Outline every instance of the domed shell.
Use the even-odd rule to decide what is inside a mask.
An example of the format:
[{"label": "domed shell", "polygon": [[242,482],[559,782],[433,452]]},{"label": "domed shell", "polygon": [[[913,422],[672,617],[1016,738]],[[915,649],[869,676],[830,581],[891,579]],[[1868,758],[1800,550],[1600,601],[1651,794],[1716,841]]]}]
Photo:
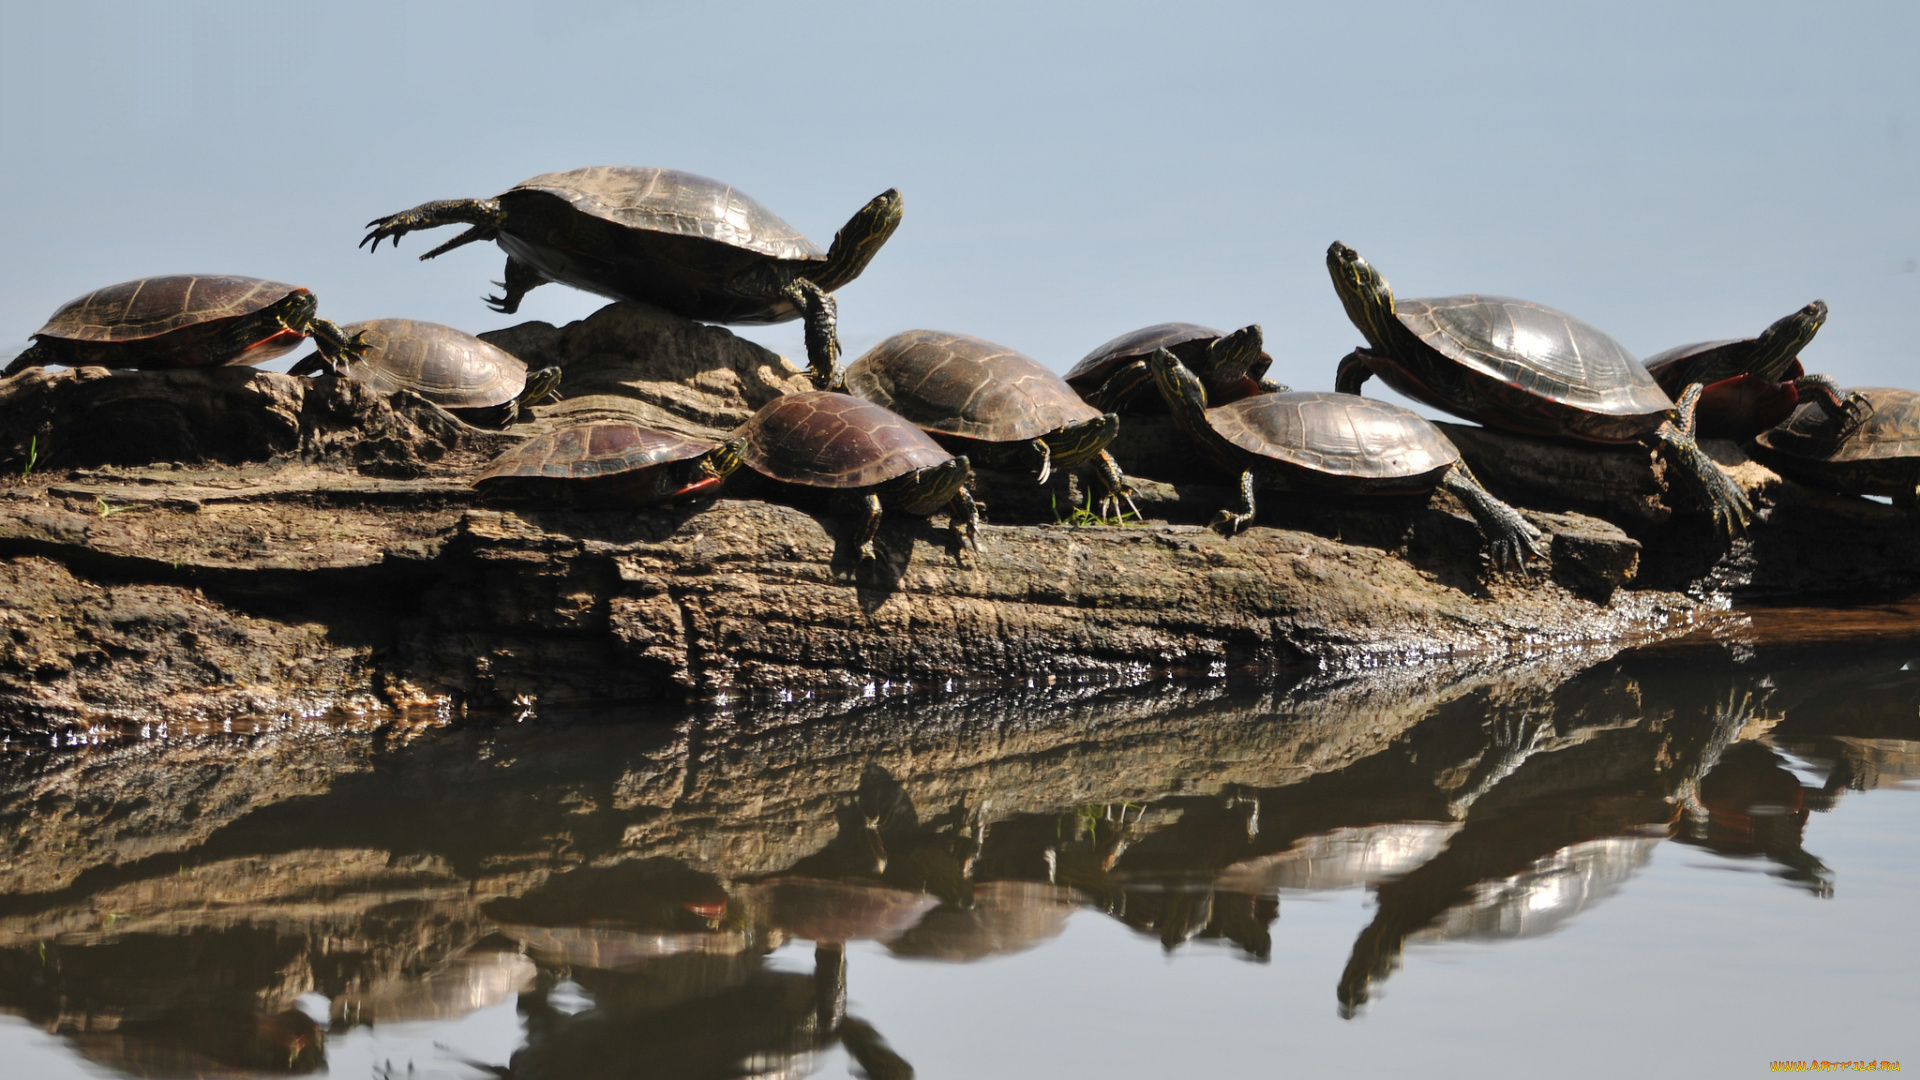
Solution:
[{"label": "domed shell", "polygon": [[[1147,357],[1161,347],[1179,354],[1179,347],[1190,342],[1215,340],[1226,336],[1222,331],[1202,325],[1182,322],[1169,322],[1147,327],[1121,335],[1090,352],[1068,372],[1064,379],[1073,387],[1090,391],[1095,389],[1117,368],[1125,363]],[[1251,377],[1258,380],[1270,367],[1272,359],[1264,354],[1246,372]]]},{"label": "domed shell", "polygon": [[1920,393],[1897,388],[1863,388],[1853,392],[1866,399],[1873,410],[1856,429],[1835,445],[1827,434],[1830,429],[1823,410],[1814,403],[1800,406],[1786,422],[1756,437],[1764,447],[1782,453],[1835,463],[1920,457]]},{"label": "domed shell", "polygon": [[766,404],[733,433],[745,439],[741,460],[756,471],[780,481],[821,488],[850,489],[870,487],[918,470],[942,465],[954,457],[912,422],[885,408],[849,394],[821,391],[809,391],[782,396]]},{"label": "domed shell", "polygon": [[914,329],[886,339],[850,365],[845,374],[847,388],[853,394],[893,410],[924,429],[989,442],[1024,442],[1103,415],[1084,401],[1064,380],[1032,359],[1009,348],[963,334]]},{"label": "domed shell", "polygon": [[1408,409],[1359,395],[1316,392],[1291,392],[1259,395],[1207,410],[1206,418],[1215,431],[1241,450],[1325,474],[1370,479],[1401,479],[1437,473],[1459,461],[1459,451],[1429,422]]},{"label": "domed shell", "polygon": [[1594,413],[1624,416],[1650,415],[1671,410],[1674,404],[1637,359],[1609,335],[1570,315],[1529,301],[1497,296],[1466,295],[1395,301],[1395,315],[1431,348],[1461,365],[1542,398]]},{"label": "domed shell", "polygon": [[123,343],[155,338],[189,326],[253,314],[296,293],[308,292],[302,287],[250,277],[227,275],[167,275],[135,280],[101,288],[67,303],[33,336],[96,343]]},{"label": "domed shell", "polygon": [[407,388],[446,408],[484,408],[510,402],[524,390],[528,371],[525,364],[510,354],[474,336],[440,324],[403,319],[380,319],[346,325],[343,330],[350,338],[357,332],[364,333],[368,349],[360,360],[350,365],[346,374],[384,394]]},{"label": "domed shell", "polygon": [[826,253],[766,207],[730,185],[690,173],[658,167],[596,166],[535,176],[507,192],[539,192],[562,199],[581,213],[631,228],[705,239],[759,254],[787,260],[825,260]]},{"label": "domed shell", "polygon": [[584,480],[630,472],[694,458],[715,449],[712,443],[632,423],[597,422],[568,427],[527,440],[500,454],[474,482],[509,479]]}]

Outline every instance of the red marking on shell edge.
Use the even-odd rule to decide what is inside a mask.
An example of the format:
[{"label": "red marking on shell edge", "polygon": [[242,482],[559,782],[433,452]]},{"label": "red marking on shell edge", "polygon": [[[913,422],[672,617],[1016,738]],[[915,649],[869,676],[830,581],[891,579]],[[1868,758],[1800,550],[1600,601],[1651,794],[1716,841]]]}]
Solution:
[{"label": "red marking on shell edge", "polygon": [[723,482],[722,477],[710,476],[696,481],[672,493],[668,499],[678,499],[713,490],[719,487]]},{"label": "red marking on shell edge", "polygon": [[1775,382],[1750,375],[1741,375],[1706,385],[1695,411],[1697,430],[1702,437],[1743,440],[1775,426],[1790,416],[1801,400],[1792,382]]},{"label": "red marking on shell edge", "polygon": [[711,920],[717,920],[723,917],[727,908],[724,902],[690,901],[682,903],[682,908],[692,913]]},{"label": "red marking on shell edge", "polygon": [[283,351],[296,345],[307,337],[305,333],[287,328],[281,328],[248,346],[237,355],[234,362],[239,363],[251,362],[240,359],[260,349],[269,349],[277,351]]}]

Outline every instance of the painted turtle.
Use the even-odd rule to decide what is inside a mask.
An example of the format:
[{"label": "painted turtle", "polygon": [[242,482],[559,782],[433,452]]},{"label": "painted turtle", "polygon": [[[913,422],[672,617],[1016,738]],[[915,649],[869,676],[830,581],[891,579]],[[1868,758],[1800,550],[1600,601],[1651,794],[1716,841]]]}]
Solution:
[{"label": "painted turtle", "polygon": [[473,484],[487,499],[543,501],[596,506],[645,506],[713,492],[740,463],[741,440],[718,444],[626,422],[596,422],[567,427],[526,441],[498,455]]},{"label": "painted turtle", "polygon": [[329,364],[338,367],[365,350],[364,342],[346,335],[335,323],[316,317],[316,297],[303,287],[248,277],[225,275],[168,275],[135,280],[99,289],[63,305],[34,336],[34,344],[16,357],[1,374],[8,377],[29,367],[50,364],[148,369],[257,364],[288,352],[309,336]]},{"label": "painted turtle", "polygon": [[1891,496],[1897,506],[1920,510],[1920,392],[1892,388],[1865,388],[1848,395],[1856,407],[1854,414],[1830,413],[1820,397],[1798,408],[1786,422],[1760,434],[1753,443],[1756,458],[1787,477],[1812,486],[1851,494]]},{"label": "painted turtle", "polygon": [[1698,436],[1745,441],[1786,420],[1802,400],[1821,400],[1836,416],[1853,411],[1831,376],[1806,374],[1798,356],[1825,322],[1828,311],[1826,304],[1817,300],[1772,324],[1756,338],[1696,343],[1665,350],[1644,363],[1664,391],[1677,400],[1691,384],[1702,384],[1703,390],[1696,413]]},{"label": "painted turtle", "polygon": [[1439,409],[1492,426],[1524,434],[1612,443],[1654,442],[1665,452],[1672,471],[1686,482],[1724,537],[1743,533],[1753,509],[1741,489],[1700,450],[1694,436],[1694,410],[1701,388],[1690,386],[1675,403],[1625,347],[1596,328],[1556,310],[1524,300],[1476,295],[1397,301],[1385,279],[1352,249],[1336,241],[1328,250],[1327,265],[1348,316],[1369,342],[1340,361],[1335,389],[1353,395],[1375,373],[1397,391]]},{"label": "painted turtle", "polygon": [[1106,449],[1118,431],[1119,418],[1085,403],[1061,378],[1031,358],[1005,347],[963,334],[916,330],[893,335],[848,366],[843,376],[848,392],[892,410],[926,430],[945,448],[984,465],[1018,471],[1033,470],[1044,484],[1055,466],[1070,468],[1093,461],[1104,487],[1102,517],[1125,501],[1132,511],[1131,494],[1118,467]]},{"label": "painted turtle", "polygon": [[971,473],[967,458],[952,455],[914,424],[888,409],[845,393],[809,391],[782,396],[768,403],[732,433],[745,441],[739,453],[744,463],[755,472],[792,491],[830,494],[838,501],[854,500],[865,516],[858,549],[863,560],[876,557],[874,543],[883,510],[924,516],[946,507],[956,535],[974,542],[979,514],[967,485]]},{"label": "painted turtle", "polygon": [[1474,478],[1454,446],[1430,422],[1405,408],[1351,394],[1304,392],[1258,395],[1209,409],[1203,382],[1164,348],[1148,359],[1151,373],[1178,426],[1222,469],[1239,475],[1239,504],[1221,511],[1213,527],[1230,535],[1255,518],[1255,488],[1346,494],[1418,494],[1440,486],[1459,497],[1487,535],[1495,563],[1502,567],[1523,567],[1544,556],[1540,534],[1511,507],[1491,496]]},{"label": "painted turtle", "polygon": [[452,224],[469,224],[467,231],[421,256],[425,260],[477,240],[495,240],[508,254],[501,296],[487,299],[501,313],[514,313],[526,292],[550,280],[608,297],[652,303],[685,317],[719,323],[774,323],[804,316],[810,367],[816,386],[826,388],[839,353],[836,305],[830,294],[855,279],[900,223],[903,199],[895,189],[877,196],[849,220],[826,253],[762,205],[731,186],[693,174],[660,168],[601,166],[536,176],[491,199],[440,200],[372,221],[361,245],[376,249],[381,239],[396,240],[410,231]]},{"label": "painted turtle", "polygon": [[1174,322],[1147,327],[1119,336],[1089,353],[1067,373],[1066,380],[1087,402],[1102,410],[1123,413],[1165,413],[1165,403],[1153,389],[1146,359],[1158,348],[1167,348],[1206,384],[1210,401],[1219,405],[1261,392],[1286,392],[1289,388],[1264,377],[1273,360],[1263,349],[1263,334],[1257,323],[1228,334],[1197,324]]},{"label": "painted turtle", "polygon": [[[440,324],[403,319],[380,319],[346,325],[343,330],[366,341],[366,354],[346,367],[344,374],[386,395],[406,388],[468,421],[485,426],[507,426],[518,420],[520,407],[558,398],[562,369],[553,366],[529,373],[524,363],[503,350],[467,333]],[[304,359],[289,370],[294,375],[318,374],[325,369],[319,355]]]}]

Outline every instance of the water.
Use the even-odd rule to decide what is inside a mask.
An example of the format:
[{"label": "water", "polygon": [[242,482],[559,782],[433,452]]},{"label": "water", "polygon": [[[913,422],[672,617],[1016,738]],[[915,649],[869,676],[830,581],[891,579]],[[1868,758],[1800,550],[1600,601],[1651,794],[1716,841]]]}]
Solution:
[{"label": "water", "polygon": [[716,716],[578,716],[371,734],[310,724],[53,750],[10,748],[1,808],[11,837],[0,909],[0,1076],[643,1076],[1137,1076],[1360,1072],[1752,1075],[1773,1061],[1911,1058],[1920,760],[1920,605],[1896,604],[1821,615],[1822,641],[1783,647],[1777,629],[1809,626],[1811,613],[1783,609],[1658,649],[1265,683],[1218,680],[1123,691],[1083,688]]}]

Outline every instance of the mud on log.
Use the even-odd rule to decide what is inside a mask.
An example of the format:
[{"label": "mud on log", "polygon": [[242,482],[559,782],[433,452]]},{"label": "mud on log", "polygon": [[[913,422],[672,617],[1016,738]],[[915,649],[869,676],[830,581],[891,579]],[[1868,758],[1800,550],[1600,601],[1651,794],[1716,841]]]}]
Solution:
[{"label": "mud on log", "polygon": [[1046,523],[1063,492],[988,491],[996,523],[983,529],[978,556],[956,554],[943,523],[890,520],[875,564],[855,562],[849,520],[738,498],[653,512],[489,508],[467,486],[486,458],[515,438],[577,420],[621,415],[697,435],[715,435],[806,379],[784,360],[731,334],[632,304],[616,304],[564,329],[531,323],[487,336],[536,364],[563,363],[569,396],[512,433],[479,432],[409,393],[385,399],[335,377],[310,381],[245,369],[164,372],[30,371],[0,385],[0,623],[0,724],[21,733],[103,722],[213,721],[419,705],[507,707],[618,699],[865,693],[875,687],[1060,678],[1135,681],[1172,672],[1372,664],[1438,656],[1526,652],[1557,644],[1634,639],[1682,630],[1707,609],[1677,592],[1633,588],[1643,545],[1619,527],[1576,512],[1529,515],[1552,539],[1552,572],[1532,581],[1490,575],[1481,564],[1478,529],[1450,497],[1355,504],[1270,499],[1272,522],[1225,541],[1200,525],[1223,500],[1222,488],[1142,482],[1142,504],[1159,522],[1084,529]]}]

